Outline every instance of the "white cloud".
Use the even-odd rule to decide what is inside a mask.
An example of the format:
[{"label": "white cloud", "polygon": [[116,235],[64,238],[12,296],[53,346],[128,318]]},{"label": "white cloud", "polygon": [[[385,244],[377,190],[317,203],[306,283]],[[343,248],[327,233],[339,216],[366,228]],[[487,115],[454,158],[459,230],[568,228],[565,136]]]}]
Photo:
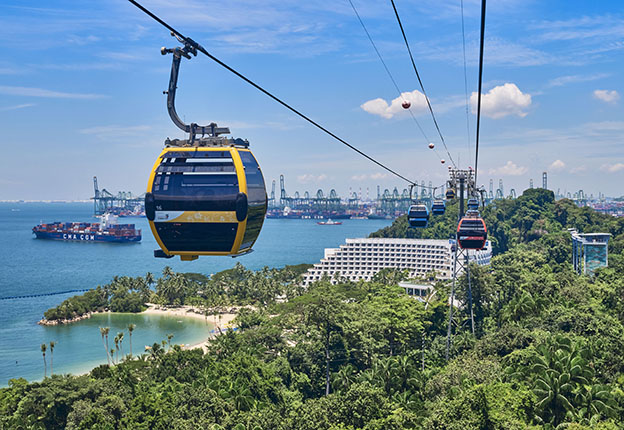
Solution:
[{"label": "white cloud", "polygon": [[353,175],[351,178],[351,180],[356,181],[362,181],[366,180],[368,176],[365,174],[361,174],[363,175]]},{"label": "white cloud", "polygon": [[[528,113],[524,111],[531,105],[531,95],[523,93],[514,83],[506,83],[503,85],[494,87],[487,93],[482,96],[482,104],[481,108],[484,115],[494,119],[498,119],[510,115],[516,115],[520,117],[525,117]],[[478,94],[473,92],[470,98],[473,114],[477,109],[477,100]]]},{"label": "white cloud", "polygon": [[130,126],[124,126],[110,125],[108,126],[97,126],[78,130],[82,134],[94,135],[100,139],[109,140],[129,137],[133,137],[143,135],[150,130],[150,127],[146,125]]},{"label": "white cloud", "polygon": [[606,164],[602,166],[602,169],[605,170],[610,173],[615,173],[624,170],[624,163],[616,163],[614,164]]},{"label": "white cloud", "polygon": [[387,173],[372,173],[374,174],[366,175],[368,174],[354,175],[350,178],[355,181],[363,181],[367,179],[377,180],[384,179],[385,179],[391,176]]},{"label": "white cloud", "polygon": [[553,79],[548,82],[547,87],[555,87],[564,86],[569,84],[585,82],[597,80],[605,78],[610,75],[606,73],[597,73],[590,75],[571,75],[561,76]]},{"label": "white cloud", "polygon": [[0,86],[0,94],[19,96],[53,98],[78,99],[96,99],[106,97],[98,94],[70,93],[53,91],[39,88],[10,86]]},{"label": "white cloud", "polygon": [[22,104],[0,108],[0,111],[5,111],[16,110],[34,106],[36,105],[32,103],[24,103],[26,104]]},{"label": "white cloud", "polygon": [[316,175],[312,174],[305,174],[297,176],[297,181],[302,184],[312,184],[326,180],[329,177],[325,174]]},{"label": "white cloud", "polygon": [[528,172],[528,168],[522,166],[518,166],[511,161],[507,161],[507,163],[503,166],[489,170],[489,175],[499,175],[516,176],[520,176]]},{"label": "white cloud", "polygon": [[599,100],[603,101],[607,103],[614,103],[618,101],[620,97],[618,92],[615,90],[595,90],[593,93],[593,97]]},{"label": "white cloud", "polygon": [[370,175],[370,178],[375,180],[388,178],[390,175],[387,173],[375,173]]},{"label": "white cloud", "polygon": [[552,163],[551,164],[548,169],[554,171],[559,171],[564,169],[566,165],[562,160],[557,159]]},{"label": "white cloud", "polygon": [[407,114],[407,110],[402,107],[403,100],[409,101],[411,104],[410,110],[414,113],[419,113],[424,112],[427,108],[426,100],[423,94],[417,90],[410,92],[403,92],[400,97],[393,99],[389,105],[386,100],[379,98],[367,101],[360,106],[366,112],[389,119],[398,114]]}]

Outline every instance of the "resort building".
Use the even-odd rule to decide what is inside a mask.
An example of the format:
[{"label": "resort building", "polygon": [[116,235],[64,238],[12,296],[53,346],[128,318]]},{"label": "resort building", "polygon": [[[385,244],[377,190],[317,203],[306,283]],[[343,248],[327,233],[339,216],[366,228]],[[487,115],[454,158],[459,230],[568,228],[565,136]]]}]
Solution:
[{"label": "resort building", "polygon": [[[437,279],[448,279],[452,277],[455,240],[415,239],[373,238],[359,238],[357,239],[346,239],[346,243],[338,248],[326,248],[324,258],[304,275],[304,285],[306,286],[327,276],[333,284],[337,283],[337,279],[341,278],[353,281],[369,281],[381,270],[387,268],[394,268],[402,270],[408,270],[410,278],[423,277],[428,273],[435,272]],[[489,241],[482,251],[471,251],[469,256],[470,261],[482,265],[489,264],[491,257],[491,247]]]}]

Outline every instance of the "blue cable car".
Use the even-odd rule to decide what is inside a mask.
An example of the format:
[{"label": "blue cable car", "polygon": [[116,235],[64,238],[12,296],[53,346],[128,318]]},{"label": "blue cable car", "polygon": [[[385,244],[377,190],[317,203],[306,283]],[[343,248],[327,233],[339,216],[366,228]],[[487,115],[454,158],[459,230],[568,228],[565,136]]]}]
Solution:
[{"label": "blue cable car", "polygon": [[455,190],[456,189],[450,188],[446,190],[445,196],[447,200],[451,200],[455,198],[456,197],[456,193]]},{"label": "blue cable car", "polygon": [[479,203],[477,199],[475,198],[470,198],[467,203],[467,206],[468,210],[478,210],[479,206]]},{"label": "blue cable car", "polygon": [[410,227],[415,228],[423,228],[427,227],[428,223],[429,215],[429,210],[425,204],[420,203],[411,205],[408,212],[408,222]]},{"label": "blue cable car", "polygon": [[441,199],[435,199],[432,205],[432,213],[435,215],[443,215],[445,212],[445,204],[443,200]]}]

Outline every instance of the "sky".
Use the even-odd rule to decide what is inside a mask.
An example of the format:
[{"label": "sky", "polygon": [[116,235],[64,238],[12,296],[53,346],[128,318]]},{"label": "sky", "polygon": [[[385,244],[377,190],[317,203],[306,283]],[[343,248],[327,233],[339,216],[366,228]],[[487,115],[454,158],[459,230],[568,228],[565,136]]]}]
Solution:
[{"label": "sky", "polygon": [[[480,7],[479,0],[464,0],[466,75],[464,69],[461,0],[395,0],[414,58],[448,149],[447,153],[432,121],[409,58],[390,1],[352,0],[403,96],[399,96],[348,1],[292,0],[143,0],[143,4],[183,34],[202,44],[208,51],[361,150],[411,180],[444,184],[451,158],[460,168],[474,167]],[[167,137],[184,138],[168,117],[164,92],[168,84],[171,56],[161,56],[160,47],[175,47],[179,43],[162,27],[125,0],[59,1],[0,0],[0,139],[3,155],[0,159],[0,200],[86,199],[93,195],[92,176],[97,176],[101,188],[144,193],[149,172]],[[478,182],[487,186],[503,181],[505,193],[527,189],[531,178],[538,187],[544,170],[548,172],[548,187],[554,191],[619,196],[624,195],[624,9],[621,0],[586,1],[490,0],[487,9]],[[283,173],[288,194],[336,190],[343,198],[351,191],[374,197],[379,188],[404,190],[408,183],[388,173],[301,119],[203,55],[182,62],[176,103],[178,112],[185,121],[229,127],[233,137],[247,138],[263,170],[268,191]],[[399,105],[409,99],[413,116]]]}]

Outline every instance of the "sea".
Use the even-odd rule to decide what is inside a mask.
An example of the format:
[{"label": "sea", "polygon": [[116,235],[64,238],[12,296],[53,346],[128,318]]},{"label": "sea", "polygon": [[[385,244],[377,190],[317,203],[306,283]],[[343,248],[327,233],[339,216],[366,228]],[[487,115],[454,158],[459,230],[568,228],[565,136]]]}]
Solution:
[{"label": "sea", "polygon": [[[155,259],[152,252],[158,248],[145,218],[120,218],[119,223],[133,223],[143,232],[142,242],[126,244],[66,242],[35,239],[31,230],[36,224],[55,222],[99,222],[93,215],[93,203],[70,203],[0,202],[0,349],[0,386],[7,386],[10,379],[23,377],[30,381],[41,380],[46,370],[50,374],[50,341],[54,341],[53,373],[84,373],[107,361],[106,348],[98,327],[110,327],[109,348],[114,347],[112,339],[119,332],[125,332],[122,347],[125,355],[130,352],[127,324],[134,323],[136,327],[132,335],[133,354],[145,352],[145,346],[167,339],[167,335],[173,334],[172,344],[192,344],[206,339],[213,327],[209,320],[151,315],[119,314],[100,314],[72,324],[56,326],[42,326],[37,324],[47,309],[78,293],[69,293],[20,298],[15,297],[93,288],[110,282],[114,276],[144,276],[148,271],[159,277],[166,265],[179,272],[194,272],[209,275],[232,267],[239,262],[249,269],[257,270],[265,266],[278,268],[303,263],[316,263],[323,257],[325,248],[339,247],[348,238],[366,237],[370,233],[391,224],[390,220],[342,220],[343,224],[322,226],[309,219],[267,219],[252,253],[239,257],[203,257],[191,262],[183,262],[178,259]],[[42,343],[48,344],[45,366],[41,347]]]}]

